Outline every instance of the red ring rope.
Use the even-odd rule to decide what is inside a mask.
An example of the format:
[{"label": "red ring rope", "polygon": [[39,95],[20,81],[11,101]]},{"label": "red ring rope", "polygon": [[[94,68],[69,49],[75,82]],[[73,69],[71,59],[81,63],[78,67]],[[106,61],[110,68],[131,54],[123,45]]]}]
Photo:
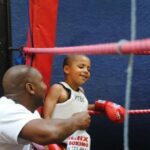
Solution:
[{"label": "red ring rope", "polygon": [[[150,114],[150,109],[138,109],[140,110],[137,109],[135,110],[128,110],[127,112],[132,115],[137,115],[146,114]],[[102,112],[95,111],[91,111],[90,109],[89,114],[92,115],[100,115],[101,113]]]},{"label": "red ring rope", "polygon": [[138,115],[139,114],[149,114],[150,113],[150,109],[142,109],[138,110],[128,110],[129,115],[130,114],[134,114],[132,115],[136,114]]},{"label": "red ring rope", "polygon": [[[141,40],[129,41],[121,44],[117,43],[110,43],[102,44],[90,45],[80,46],[64,47],[46,48],[34,48],[24,47],[23,49],[24,53],[43,53],[60,54],[121,54],[128,54],[145,55],[150,55],[150,39],[143,39]],[[119,48],[119,53],[118,51]]]}]

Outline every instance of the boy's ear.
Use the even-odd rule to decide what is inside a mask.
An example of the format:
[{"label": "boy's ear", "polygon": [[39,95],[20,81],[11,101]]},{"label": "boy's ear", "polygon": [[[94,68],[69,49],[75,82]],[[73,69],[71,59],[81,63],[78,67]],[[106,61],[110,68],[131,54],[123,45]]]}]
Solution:
[{"label": "boy's ear", "polygon": [[34,88],[35,89],[32,83],[26,83],[26,88],[27,92],[33,95],[35,94]]},{"label": "boy's ear", "polygon": [[67,74],[68,74],[70,69],[68,65],[65,65],[64,68],[64,73]]}]

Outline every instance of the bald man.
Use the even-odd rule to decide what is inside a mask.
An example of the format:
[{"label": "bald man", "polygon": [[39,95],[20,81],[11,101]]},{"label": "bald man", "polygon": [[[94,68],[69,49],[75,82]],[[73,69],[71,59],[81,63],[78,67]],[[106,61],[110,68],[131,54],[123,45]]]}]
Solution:
[{"label": "bald man", "polygon": [[4,74],[3,81],[4,96],[0,98],[0,149],[5,150],[32,150],[31,142],[33,142],[44,145],[52,143],[58,143],[63,141],[67,137],[77,130],[82,130],[87,129],[90,123],[90,117],[87,112],[83,112],[74,114],[73,116],[68,119],[50,119],[52,120],[41,119],[39,114],[34,110],[42,104],[44,99],[47,88],[44,82],[43,83],[43,78],[39,71],[34,68],[23,65],[18,65],[12,67]]}]

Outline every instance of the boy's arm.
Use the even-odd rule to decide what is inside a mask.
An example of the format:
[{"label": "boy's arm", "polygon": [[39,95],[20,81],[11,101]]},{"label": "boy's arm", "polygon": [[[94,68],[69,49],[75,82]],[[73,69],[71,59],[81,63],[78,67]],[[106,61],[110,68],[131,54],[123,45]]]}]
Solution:
[{"label": "boy's arm", "polygon": [[57,84],[53,84],[55,85],[51,86],[45,99],[44,104],[43,113],[43,117],[46,119],[50,119],[56,105],[61,94],[61,87],[62,89],[61,85]]},{"label": "boy's arm", "polygon": [[95,110],[95,104],[89,104],[88,106],[88,110]]}]

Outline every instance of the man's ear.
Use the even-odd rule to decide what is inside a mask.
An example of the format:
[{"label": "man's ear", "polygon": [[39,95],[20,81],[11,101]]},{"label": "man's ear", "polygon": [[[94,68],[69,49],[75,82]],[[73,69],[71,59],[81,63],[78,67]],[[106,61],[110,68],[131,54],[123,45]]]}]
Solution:
[{"label": "man's ear", "polygon": [[26,83],[26,89],[28,92],[29,93],[33,95],[35,94],[34,87],[32,83]]},{"label": "man's ear", "polygon": [[64,68],[64,73],[67,74],[68,74],[70,69],[69,66],[70,65],[65,65]]}]

